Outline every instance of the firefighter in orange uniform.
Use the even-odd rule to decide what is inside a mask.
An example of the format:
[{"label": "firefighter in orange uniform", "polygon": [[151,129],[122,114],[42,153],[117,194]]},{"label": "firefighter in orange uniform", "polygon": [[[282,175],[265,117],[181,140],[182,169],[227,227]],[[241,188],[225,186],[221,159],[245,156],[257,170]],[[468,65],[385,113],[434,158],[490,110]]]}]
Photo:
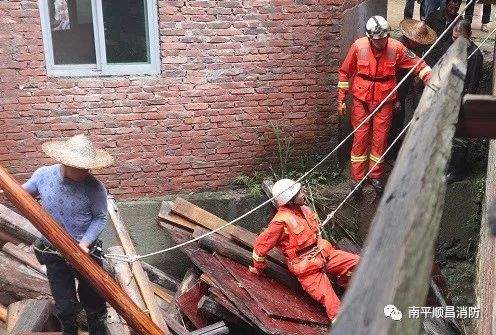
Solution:
[{"label": "firefighter in orange uniform", "polygon": [[278,206],[278,211],[267,227],[257,238],[254,245],[253,256],[254,262],[250,269],[252,273],[261,274],[266,266],[265,257],[271,249],[278,246],[287,258],[289,271],[296,276],[306,292],[325,307],[328,317],[334,322],[339,311],[340,301],[333,289],[328,275],[335,277],[337,284],[347,288],[352,273],[359,261],[359,256],[335,249],[329,242],[321,238],[319,232],[319,225],[316,219],[316,215],[309,207],[305,206],[304,194],[301,188],[301,184],[288,179],[282,179],[275,183],[272,190]]},{"label": "firefighter in orange uniform", "polygon": [[[427,83],[431,75],[431,68],[400,42],[389,37],[390,27],[387,21],[381,16],[374,16],[367,21],[366,28],[366,37],[360,38],[353,43],[339,71],[338,96],[338,115],[345,115],[346,111],[345,97],[350,88],[350,80],[352,80],[351,91],[353,98],[351,117],[351,123],[354,129],[371,113],[375,110],[394,88],[397,84],[396,79],[396,72],[399,68],[404,69],[414,68],[414,73]],[[351,154],[351,178],[353,182],[352,189],[365,176],[375,163],[381,163],[380,158],[387,148],[388,134],[392,121],[394,108],[397,98],[395,91],[377,113],[355,132]],[[379,194],[383,192],[383,185],[380,179],[383,172],[383,164],[379,164],[370,172],[371,184]]]}]

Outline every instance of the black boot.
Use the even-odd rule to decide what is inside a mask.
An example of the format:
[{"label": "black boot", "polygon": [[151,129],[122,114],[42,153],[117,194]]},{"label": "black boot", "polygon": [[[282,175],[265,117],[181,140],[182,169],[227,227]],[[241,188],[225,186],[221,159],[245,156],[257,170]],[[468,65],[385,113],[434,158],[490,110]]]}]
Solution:
[{"label": "black boot", "polygon": [[371,179],[370,181],[372,186],[378,195],[381,195],[384,191],[384,186],[382,182],[378,179]]},{"label": "black boot", "polygon": [[463,147],[454,147],[446,176],[446,180],[447,184],[450,184],[456,182],[462,181],[466,179],[468,175],[468,171],[466,159],[466,152]]},{"label": "black boot", "polygon": [[358,185],[359,181],[351,181],[350,186],[350,192],[352,192],[352,197],[357,198],[361,198],[363,194],[363,183],[361,184],[357,187],[357,183]]},{"label": "black boot", "polygon": [[105,311],[101,311],[97,313],[87,313],[88,321],[88,329],[89,335],[108,335],[106,324],[107,314],[106,309]]}]

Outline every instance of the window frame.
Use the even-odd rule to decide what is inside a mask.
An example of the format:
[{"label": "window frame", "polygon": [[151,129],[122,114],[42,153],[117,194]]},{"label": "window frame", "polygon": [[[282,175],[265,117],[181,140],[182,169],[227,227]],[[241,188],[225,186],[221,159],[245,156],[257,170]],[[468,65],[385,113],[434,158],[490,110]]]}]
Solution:
[{"label": "window frame", "polygon": [[70,64],[58,65],[54,63],[54,58],[52,37],[48,0],[38,0],[39,6],[42,32],[47,75],[53,77],[72,77],[95,76],[136,75],[155,75],[160,74],[160,56],[158,15],[157,0],[146,0],[147,5],[146,7],[149,47],[150,63],[129,63],[107,64],[106,60],[107,58],[106,54],[104,28],[102,0],[91,0],[93,28],[95,46],[96,64]]}]

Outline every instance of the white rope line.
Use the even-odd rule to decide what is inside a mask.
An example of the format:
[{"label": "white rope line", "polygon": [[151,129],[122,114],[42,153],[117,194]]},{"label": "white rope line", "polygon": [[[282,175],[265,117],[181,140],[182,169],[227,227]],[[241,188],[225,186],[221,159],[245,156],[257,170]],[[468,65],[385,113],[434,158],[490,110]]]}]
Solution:
[{"label": "white rope line", "polygon": [[469,56],[468,59],[469,59],[483,46],[492,35],[496,32],[496,28],[494,28],[486,37],[478,46]]},{"label": "white rope line", "polygon": [[412,118],[409,122],[403,129],[400,133],[393,141],[380,158],[369,170],[365,176],[359,181],[354,188],[336,208],[336,209],[331,212],[321,224],[321,228],[325,226],[335,215],[335,214],[351,197],[354,193],[362,184],[369,176],[377,165],[381,164],[383,159],[386,155],[393,147],[396,143],[403,135],[412,123],[414,119]]},{"label": "white rope line", "polygon": [[379,111],[384,106],[387,101],[407,79],[425,58],[454,25],[466,10],[468,6],[476,0],[469,0],[463,10],[443,32],[434,43],[419,60],[415,66],[413,66],[403,78],[372,112],[349,134],[330,152],[313,167],[306,172],[291,185],[289,186],[279,194],[273,196],[259,205],[242,215],[213,230],[195,238],[173,246],[157,251],[142,255],[129,255],[109,254],[105,255],[106,258],[113,259],[132,263],[141,259],[172,251],[195,242],[203,238],[210,236],[227,227],[234,224],[268,204],[278,196],[282,194],[304,179],[314,171],[351,138],[358,129],[369,121],[373,115]]}]

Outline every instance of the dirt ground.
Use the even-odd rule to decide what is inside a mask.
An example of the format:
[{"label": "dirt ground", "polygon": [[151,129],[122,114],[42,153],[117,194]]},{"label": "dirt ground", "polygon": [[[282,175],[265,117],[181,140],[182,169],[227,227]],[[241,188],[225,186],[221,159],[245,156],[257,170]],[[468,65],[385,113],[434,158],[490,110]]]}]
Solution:
[{"label": "dirt ground", "polygon": [[[496,7],[494,4],[492,7],[491,21],[489,24],[489,28],[490,32],[483,32],[480,30],[482,17],[482,5],[475,5],[474,16],[472,25],[474,40],[474,42],[479,43],[496,27]],[[394,30],[398,29],[399,24],[403,18],[403,13],[405,4],[405,0],[388,0],[388,19]],[[486,54],[492,51],[494,47],[495,35],[494,33],[491,38],[485,44],[483,48],[484,53]],[[415,2],[415,7],[414,18],[419,20],[420,5]],[[465,2],[463,2],[460,11],[465,7]]]}]

